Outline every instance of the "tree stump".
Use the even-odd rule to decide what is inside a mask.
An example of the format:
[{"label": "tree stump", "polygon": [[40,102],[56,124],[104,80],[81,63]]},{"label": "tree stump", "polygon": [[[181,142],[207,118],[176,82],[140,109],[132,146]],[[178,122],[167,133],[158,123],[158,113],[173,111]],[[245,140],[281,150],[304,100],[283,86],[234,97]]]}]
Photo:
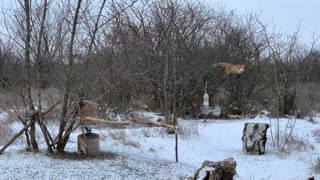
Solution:
[{"label": "tree stump", "polygon": [[236,174],[236,162],[232,159],[227,159],[225,160],[217,162],[205,161],[204,161],[201,167],[196,171],[193,179],[196,180],[198,179],[203,180],[232,180],[234,175]]},{"label": "tree stump", "polygon": [[87,134],[82,134],[78,135],[77,141],[78,145],[78,153],[89,156],[95,156],[99,155],[100,151],[100,141],[99,134],[91,133],[85,133]]},{"label": "tree stump", "polygon": [[243,130],[242,143],[243,141],[243,152],[247,154],[256,155],[260,155],[265,153],[265,146],[267,139],[266,134],[268,129],[270,125],[265,123],[245,123],[245,126]]}]

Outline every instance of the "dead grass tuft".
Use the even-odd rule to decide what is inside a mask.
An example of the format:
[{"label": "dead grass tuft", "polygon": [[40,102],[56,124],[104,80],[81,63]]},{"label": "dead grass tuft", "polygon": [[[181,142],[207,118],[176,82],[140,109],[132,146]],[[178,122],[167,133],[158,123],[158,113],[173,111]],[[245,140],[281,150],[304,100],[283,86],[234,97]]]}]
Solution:
[{"label": "dead grass tuft", "polygon": [[13,137],[14,133],[11,129],[8,124],[0,124],[0,145],[4,145],[7,142]]},{"label": "dead grass tuft", "polygon": [[314,150],[314,146],[312,144],[305,140],[297,138],[293,136],[289,136],[291,137],[289,138],[285,147],[283,150],[283,152],[290,153],[292,151],[303,151]]},{"label": "dead grass tuft", "polygon": [[184,125],[180,126],[181,128],[179,130],[179,134],[182,139],[187,139],[194,136],[198,136],[199,134],[198,130],[198,126],[197,124],[193,125],[191,125],[187,124],[189,125]]},{"label": "dead grass tuft", "polygon": [[317,130],[313,130],[312,133],[318,143],[320,143],[320,129],[315,129]]},{"label": "dead grass tuft", "polygon": [[130,136],[138,136],[138,137],[142,135],[142,136],[147,138],[152,137],[165,137],[166,135],[166,128],[161,128],[153,127],[151,128],[145,128],[131,129],[129,130]]},{"label": "dead grass tuft", "polygon": [[81,154],[80,154],[76,152],[55,152],[57,153],[49,154],[48,155],[49,157],[57,159],[61,159],[76,160],[92,160],[97,159],[101,160],[110,159],[115,159],[122,156],[115,153],[109,152],[101,152],[99,155],[95,156],[88,156]]},{"label": "dead grass tuft", "polygon": [[316,124],[316,120],[315,122],[314,117],[313,118],[312,116],[308,118],[308,122],[313,123],[311,124]]},{"label": "dead grass tuft", "polygon": [[318,174],[320,173],[320,159],[318,158],[314,164],[312,169],[313,169],[314,172]]},{"label": "dead grass tuft", "polygon": [[121,143],[126,146],[131,146],[137,148],[141,147],[139,146],[141,145],[137,142],[132,140],[127,136],[125,132],[120,130],[121,131],[113,131],[109,132],[110,137],[115,140],[117,140]]}]

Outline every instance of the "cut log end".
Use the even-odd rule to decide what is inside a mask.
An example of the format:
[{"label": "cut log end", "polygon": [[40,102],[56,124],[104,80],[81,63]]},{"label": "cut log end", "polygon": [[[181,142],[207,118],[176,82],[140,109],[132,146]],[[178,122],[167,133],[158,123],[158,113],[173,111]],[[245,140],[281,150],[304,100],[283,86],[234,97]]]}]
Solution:
[{"label": "cut log end", "polygon": [[243,152],[247,154],[256,155],[260,155],[265,153],[265,147],[267,140],[266,134],[268,129],[270,125],[265,123],[245,123],[245,126],[243,130],[242,143],[243,141]]},{"label": "cut log end", "polygon": [[195,180],[199,179],[200,180],[206,179],[215,180],[221,180],[219,179],[228,180],[232,180],[234,175],[236,175],[236,161],[235,161],[232,159],[225,159],[227,160],[220,161],[218,162],[204,161],[201,167],[196,171],[193,179]]}]

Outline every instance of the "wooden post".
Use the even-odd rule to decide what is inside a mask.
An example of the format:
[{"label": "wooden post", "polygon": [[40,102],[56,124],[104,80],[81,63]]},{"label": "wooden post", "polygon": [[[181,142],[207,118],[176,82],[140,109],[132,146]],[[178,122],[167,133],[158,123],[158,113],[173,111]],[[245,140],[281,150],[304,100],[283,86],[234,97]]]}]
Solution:
[{"label": "wooden post", "polygon": [[175,150],[176,158],[176,162],[178,162],[178,129],[179,128],[175,127]]},{"label": "wooden post", "polygon": [[204,123],[208,122],[207,121],[207,117],[209,109],[209,96],[207,92],[207,82],[206,80],[205,88],[205,92],[203,96],[203,113],[205,116]]}]

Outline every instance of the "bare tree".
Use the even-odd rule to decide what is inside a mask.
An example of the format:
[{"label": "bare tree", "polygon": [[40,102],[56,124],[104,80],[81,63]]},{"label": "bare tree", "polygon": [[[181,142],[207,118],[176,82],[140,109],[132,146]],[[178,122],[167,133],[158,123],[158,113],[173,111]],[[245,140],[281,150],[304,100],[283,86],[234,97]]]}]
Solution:
[{"label": "bare tree", "polygon": [[[71,38],[69,44],[67,60],[68,60],[67,70],[63,100],[61,110],[60,125],[59,132],[57,138],[57,150],[59,151],[63,151],[67,143],[69,138],[69,134],[65,133],[65,128],[67,124],[68,118],[67,114],[69,109],[70,101],[71,101],[70,96],[72,92],[72,88],[73,74],[74,54],[73,50],[74,46],[75,38],[77,30],[77,26],[78,24],[80,11],[82,0],[78,0],[76,5],[74,17],[71,25],[72,27],[70,34],[71,32]],[[74,126],[74,122],[70,125],[70,126]],[[64,133],[67,136],[63,136]]]}]

